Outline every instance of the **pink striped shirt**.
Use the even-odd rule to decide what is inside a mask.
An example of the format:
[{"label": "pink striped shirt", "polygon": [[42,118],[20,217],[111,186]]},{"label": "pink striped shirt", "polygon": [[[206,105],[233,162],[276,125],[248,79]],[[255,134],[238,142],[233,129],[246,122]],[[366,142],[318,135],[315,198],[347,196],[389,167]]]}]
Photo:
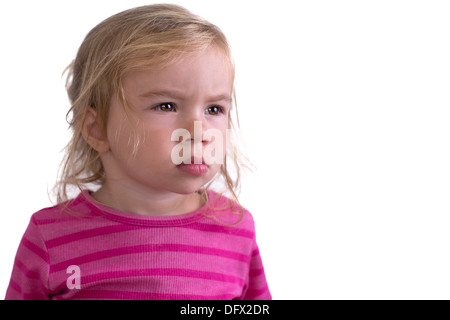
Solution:
[{"label": "pink striped shirt", "polygon": [[254,223],[251,215],[246,209],[241,221],[236,213],[241,210],[226,197],[217,197],[216,193],[208,191],[210,202],[198,210],[190,213],[172,216],[145,216],[118,211],[97,203],[88,193],[81,193],[75,200],[71,201],[64,212],[59,206],[44,209],[34,214],[18,248],[6,299],[200,299],[271,299],[255,237]]}]

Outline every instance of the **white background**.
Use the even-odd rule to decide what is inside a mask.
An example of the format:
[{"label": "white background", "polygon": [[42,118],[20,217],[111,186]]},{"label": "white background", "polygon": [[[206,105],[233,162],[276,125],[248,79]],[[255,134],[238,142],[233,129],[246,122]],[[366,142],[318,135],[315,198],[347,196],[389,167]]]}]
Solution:
[{"label": "white background", "polygon": [[[450,5],[448,1],[261,1],[191,1],[174,1],[220,26],[232,43],[237,67],[237,88],[240,119],[248,154],[258,169],[245,177],[240,201],[255,215],[258,241],[274,299],[450,299],[450,21]],[[0,296],[5,294],[18,244],[33,212],[51,205],[46,192],[54,183],[63,148],[69,136],[64,118],[69,106],[61,73],[73,58],[86,33],[99,22],[117,12],[153,1],[68,1],[3,1],[0,5],[1,174],[0,255]]]}]

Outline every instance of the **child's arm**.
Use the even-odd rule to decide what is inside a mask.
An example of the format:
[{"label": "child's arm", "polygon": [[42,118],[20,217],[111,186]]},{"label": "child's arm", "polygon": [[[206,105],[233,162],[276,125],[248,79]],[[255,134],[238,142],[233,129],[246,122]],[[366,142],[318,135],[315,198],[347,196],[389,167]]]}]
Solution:
[{"label": "child's arm", "polygon": [[5,300],[40,300],[49,299],[48,288],[49,260],[47,250],[38,227],[32,217],[28,227],[20,243],[16,256],[10,282],[6,294]]},{"label": "child's arm", "polygon": [[243,300],[271,300],[272,298],[271,294],[269,290],[268,285],[266,281],[265,274],[261,257],[255,240],[254,244],[254,248],[250,264],[250,268],[247,286],[243,296],[240,298]]}]

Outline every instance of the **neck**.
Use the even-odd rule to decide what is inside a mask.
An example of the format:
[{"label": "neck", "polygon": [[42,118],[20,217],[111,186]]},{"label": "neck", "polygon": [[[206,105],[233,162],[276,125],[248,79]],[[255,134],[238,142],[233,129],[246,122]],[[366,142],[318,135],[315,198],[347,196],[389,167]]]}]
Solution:
[{"label": "neck", "polygon": [[116,183],[113,185],[106,182],[101,188],[92,195],[97,201],[107,206],[120,211],[145,215],[163,216],[172,215],[177,215],[191,212],[200,208],[204,204],[200,194],[196,193],[185,195],[166,191],[156,190],[137,190],[129,186],[121,185]]}]

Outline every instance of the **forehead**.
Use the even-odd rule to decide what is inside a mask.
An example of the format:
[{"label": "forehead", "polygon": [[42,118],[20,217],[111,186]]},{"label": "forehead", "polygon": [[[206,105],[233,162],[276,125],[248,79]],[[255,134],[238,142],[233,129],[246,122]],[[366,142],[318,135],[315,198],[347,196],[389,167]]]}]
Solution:
[{"label": "forehead", "polygon": [[215,47],[211,47],[202,51],[189,54],[181,57],[173,63],[146,68],[130,72],[124,79],[123,84],[126,93],[133,96],[142,96],[147,94],[147,92],[172,90],[181,92],[187,95],[193,95],[202,93],[231,94],[233,86],[234,76],[234,69],[229,57],[221,50]]}]

